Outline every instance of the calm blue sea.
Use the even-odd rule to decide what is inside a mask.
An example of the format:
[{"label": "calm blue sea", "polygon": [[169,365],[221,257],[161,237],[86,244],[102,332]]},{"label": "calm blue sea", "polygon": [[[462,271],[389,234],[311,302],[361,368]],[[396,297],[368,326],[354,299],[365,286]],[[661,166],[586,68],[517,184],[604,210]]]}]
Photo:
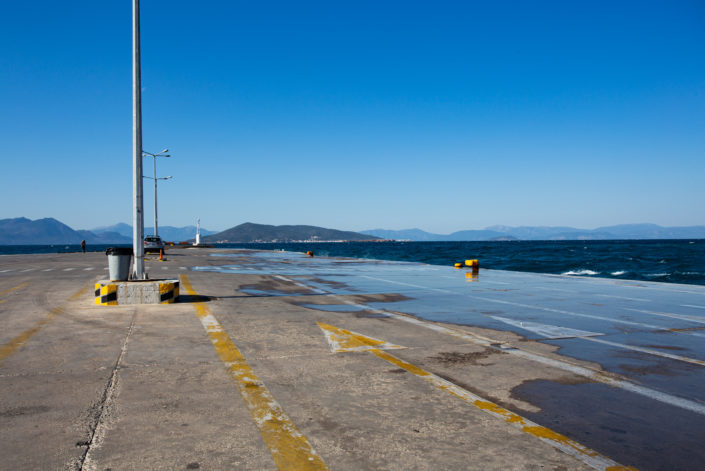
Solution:
[{"label": "calm blue sea", "polygon": [[[358,242],[336,243],[284,243],[222,244],[217,247],[230,248],[244,248],[304,252],[312,249],[317,255],[420,262],[447,266],[469,259],[479,259],[482,268],[558,274],[705,285],[705,239],[692,240],[633,240],[611,241],[503,241],[481,242],[387,242],[365,243]],[[80,250],[78,246],[64,245],[46,246],[0,246],[0,254],[76,252]],[[88,246],[89,251],[104,251],[108,246]]]}]

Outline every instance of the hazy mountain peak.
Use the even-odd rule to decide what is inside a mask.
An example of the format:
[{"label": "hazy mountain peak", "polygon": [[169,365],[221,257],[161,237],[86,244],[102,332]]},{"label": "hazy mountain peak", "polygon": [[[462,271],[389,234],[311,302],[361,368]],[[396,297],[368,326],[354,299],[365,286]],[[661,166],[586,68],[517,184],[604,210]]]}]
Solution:
[{"label": "hazy mountain peak", "polygon": [[355,232],[338,230],[306,225],[285,225],[277,226],[247,222],[202,239],[210,243],[220,242],[242,243],[255,242],[278,242],[301,241],[307,240],[311,241],[364,240],[376,239],[376,237]]},{"label": "hazy mountain peak", "polygon": [[451,234],[433,234],[419,230],[392,230],[378,229],[362,231],[362,233],[390,239],[420,241],[461,241],[509,239],[530,240],[581,240],[654,239],[705,238],[705,226],[671,227],[663,227],[655,224],[643,223],[641,224],[628,224],[602,227],[592,230],[575,228],[566,226],[516,226],[496,225],[487,227],[483,230],[467,230],[457,231]]}]

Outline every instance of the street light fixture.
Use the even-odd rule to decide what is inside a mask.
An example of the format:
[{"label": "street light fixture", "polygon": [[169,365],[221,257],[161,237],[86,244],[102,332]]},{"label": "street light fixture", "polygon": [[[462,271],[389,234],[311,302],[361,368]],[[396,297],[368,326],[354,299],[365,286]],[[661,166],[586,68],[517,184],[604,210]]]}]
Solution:
[{"label": "street light fixture", "polygon": [[157,157],[170,157],[170,155],[165,153],[169,150],[165,149],[158,153],[150,153],[145,151],[141,151],[143,156],[149,156],[153,157],[153,177],[143,176],[143,178],[148,178],[154,180],[154,235],[158,237],[158,226],[157,203],[157,180],[167,180],[173,178],[172,176],[156,178],[156,163]]}]

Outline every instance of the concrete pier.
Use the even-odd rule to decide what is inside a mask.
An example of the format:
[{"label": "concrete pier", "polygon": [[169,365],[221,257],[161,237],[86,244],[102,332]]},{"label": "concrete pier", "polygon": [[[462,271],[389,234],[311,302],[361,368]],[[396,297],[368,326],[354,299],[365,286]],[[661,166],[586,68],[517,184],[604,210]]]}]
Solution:
[{"label": "concrete pier", "polygon": [[180,280],[179,303],[146,305],[95,305],[95,283],[106,277],[107,259],[103,253],[0,256],[0,469],[390,469],[516,469],[520,470],[629,469],[703,469],[705,454],[701,445],[705,427],[705,287],[553,276],[479,269],[479,273],[420,264],[321,258],[289,253],[189,248],[169,251],[168,261],[145,260],[149,277]]}]

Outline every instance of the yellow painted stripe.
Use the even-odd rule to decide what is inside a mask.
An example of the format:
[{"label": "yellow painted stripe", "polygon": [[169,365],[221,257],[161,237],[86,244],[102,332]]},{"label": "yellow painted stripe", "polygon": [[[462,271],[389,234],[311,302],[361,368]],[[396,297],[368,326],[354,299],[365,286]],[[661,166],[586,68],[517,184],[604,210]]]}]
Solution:
[{"label": "yellow painted stripe", "polygon": [[166,300],[161,302],[161,304],[166,304],[173,303],[178,296],[178,283],[161,283],[160,286],[160,295],[163,295],[172,291],[173,291],[172,297]]},{"label": "yellow painted stripe", "polygon": [[72,301],[80,299],[80,298],[85,296],[88,292],[92,290],[92,286],[93,284],[92,282],[88,282],[68,299]]},{"label": "yellow painted stripe", "polygon": [[94,293],[97,292],[97,296],[96,294],[94,298],[94,302],[96,305],[100,305],[102,303],[100,302],[101,298],[100,294],[101,288],[101,284],[99,283],[95,283],[94,288]]},{"label": "yellow painted stripe", "polygon": [[100,296],[96,297],[95,304],[104,305],[118,305],[117,299],[110,301],[103,301],[103,297],[104,297],[112,293],[114,293],[118,290],[118,286],[115,284],[108,284],[104,285],[96,284],[96,287],[100,287]]},{"label": "yellow painted stripe", "polygon": [[160,293],[163,294],[173,290],[174,288],[174,283],[161,283],[160,286]]},{"label": "yellow painted stripe", "polygon": [[23,288],[29,284],[30,283],[26,282],[19,285],[5,290],[1,292],[0,291],[0,295],[10,294],[11,293],[15,291],[17,291]]},{"label": "yellow painted stripe", "polygon": [[417,366],[400,359],[374,346],[376,342],[370,342],[368,337],[330,325],[318,322],[319,327],[325,332],[330,331],[335,333],[338,338],[349,337],[348,344],[353,345],[357,344],[371,347],[366,350],[387,361],[411,373],[428,381],[437,387],[489,414],[499,418],[527,433],[578,459],[595,469],[608,471],[629,470],[636,470],[636,468],[621,465],[609,458],[565,436],[545,427],[539,425],[494,403],[468,391],[440,377]]},{"label": "yellow painted stripe", "polygon": [[57,314],[64,312],[62,308],[58,307],[50,310],[49,314],[36,325],[30,329],[26,330],[11,340],[7,343],[0,346],[0,365],[4,359],[16,352],[20,348],[35,334]]},{"label": "yellow painted stripe", "polygon": [[419,367],[399,359],[388,353],[378,349],[373,349],[369,351],[387,361],[416,375],[425,379],[445,391],[471,404],[481,410],[504,420],[509,424],[516,426],[525,433],[532,435],[570,455],[577,458],[595,469],[608,471],[627,470],[636,470],[636,468],[620,465],[609,458],[565,436],[545,427],[541,426],[498,405],[484,399],[462,388]]},{"label": "yellow painted stripe", "polygon": [[113,284],[109,284],[101,286],[101,296],[107,295],[116,291],[117,291],[117,285]]},{"label": "yellow painted stripe", "polygon": [[[205,329],[218,355],[227,368],[250,412],[279,470],[328,470],[327,466],[308,441],[298,430],[262,382],[255,374],[239,350],[210,311],[204,302],[193,303],[197,315]],[[181,282],[186,293],[191,296],[197,296],[187,276],[181,274]]]},{"label": "yellow painted stripe", "polygon": [[[0,364],[6,358],[14,353],[19,349],[35,334],[45,325],[51,321],[55,315],[65,312],[63,307],[55,307],[49,311],[49,314],[32,328],[26,330],[8,342],[0,346]],[[79,296],[87,290],[91,288],[92,282],[89,282],[72,295],[69,299],[73,300]]]}]

